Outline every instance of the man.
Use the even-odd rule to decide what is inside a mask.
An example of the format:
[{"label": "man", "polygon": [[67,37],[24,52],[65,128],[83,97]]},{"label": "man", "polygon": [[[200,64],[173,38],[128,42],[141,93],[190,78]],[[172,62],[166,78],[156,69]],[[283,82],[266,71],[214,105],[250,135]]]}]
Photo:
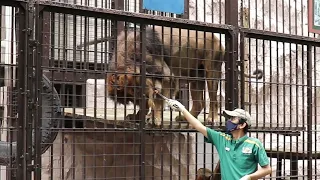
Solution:
[{"label": "man", "polygon": [[[242,109],[236,109],[232,111],[224,110],[224,116],[229,118],[226,122],[226,127],[227,133],[218,132],[205,126],[193,116],[189,112],[180,102],[172,99],[167,100],[169,106],[182,112],[186,119],[194,128],[205,136],[205,142],[212,143],[216,148],[220,157],[221,177],[224,180],[252,180],[262,178],[271,173],[271,169],[266,152],[261,142],[257,139],[252,137],[248,137],[246,133],[251,124],[251,117],[249,113]],[[258,163],[262,168],[258,170]]]}]

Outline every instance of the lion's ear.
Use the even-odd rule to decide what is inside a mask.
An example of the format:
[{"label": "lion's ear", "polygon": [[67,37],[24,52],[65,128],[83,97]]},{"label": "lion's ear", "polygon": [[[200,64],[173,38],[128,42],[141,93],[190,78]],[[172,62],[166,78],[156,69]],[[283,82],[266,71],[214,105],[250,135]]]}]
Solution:
[{"label": "lion's ear", "polygon": [[124,87],[130,85],[134,84],[133,83],[133,79],[134,80],[133,76],[128,74],[124,75],[126,74],[122,74],[118,76],[118,82],[119,86]]}]

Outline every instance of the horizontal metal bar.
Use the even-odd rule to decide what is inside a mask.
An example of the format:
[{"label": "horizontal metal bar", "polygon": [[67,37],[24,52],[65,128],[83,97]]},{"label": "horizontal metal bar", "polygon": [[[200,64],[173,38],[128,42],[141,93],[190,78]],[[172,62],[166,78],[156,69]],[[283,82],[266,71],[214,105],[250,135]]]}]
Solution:
[{"label": "horizontal metal bar", "polygon": [[268,40],[291,43],[303,44],[307,44],[315,46],[320,46],[320,40],[316,38],[314,38],[303,36],[288,34],[261,30],[245,28],[240,28],[240,31],[244,32],[244,36],[250,38],[254,38]]},{"label": "horizontal metal bar", "polygon": [[[275,133],[286,136],[300,136],[301,132],[301,131],[296,130],[292,130],[286,129],[288,130],[282,129],[284,130],[278,129],[279,130],[264,128],[259,128],[255,129],[249,129],[248,132],[265,133]],[[146,128],[146,130],[145,131],[149,133],[165,133],[182,132],[197,132],[197,130],[193,129],[166,129]],[[214,127],[206,126],[213,129],[217,131],[224,131],[224,128],[216,127]]]},{"label": "horizontal metal bar", "polygon": [[[101,122],[97,121],[95,122],[96,126],[97,127],[85,127],[83,130],[83,127],[69,128],[67,128],[59,129],[64,131],[65,132],[77,132],[77,128],[80,132],[85,132],[83,131],[90,132],[105,132],[112,131],[110,132],[116,131],[141,132],[139,131],[139,127],[137,124],[136,128],[132,128],[120,127],[116,128],[112,127],[110,128],[106,128]],[[252,132],[264,133],[262,132],[270,133],[276,133],[281,134],[287,136],[300,136],[301,132],[305,130],[305,128],[293,127],[292,128],[286,127],[281,127],[277,128],[277,127],[272,128],[268,127],[258,127],[256,128],[251,128],[247,131]],[[146,132],[151,133],[164,134],[178,132],[196,132],[198,131],[194,129],[182,128],[159,128],[159,129],[151,127],[146,127],[145,130]],[[224,131],[224,126],[220,126],[216,127],[206,126],[213,129],[217,131]],[[84,121],[83,119],[79,121],[79,118],[72,119],[80,122]],[[86,120],[89,121],[93,121],[91,120]]]},{"label": "horizontal metal bar", "polygon": [[106,75],[105,74],[101,74],[101,72],[97,73],[91,73],[79,72],[75,72],[59,71],[61,72],[56,72],[52,73],[52,72],[45,73],[45,74],[51,81],[58,82],[65,82],[63,83],[71,82],[79,84],[84,84],[89,79],[104,79]]},{"label": "horizontal metal bar", "polygon": [[0,6],[18,6],[22,3],[27,3],[26,0],[0,0]]},{"label": "horizontal metal bar", "polygon": [[[101,127],[89,128],[81,128],[78,127],[74,128],[60,128],[55,131],[62,131],[71,133],[92,132],[98,133],[99,132],[117,132],[121,131],[128,132],[140,132],[139,128],[105,128]],[[270,133],[276,133],[281,134],[287,136],[300,136],[300,131],[290,130],[281,130],[261,129],[249,129],[249,132],[256,132],[261,133],[265,132]],[[166,134],[170,133],[181,132],[188,132],[192,133],[194,132],[198,132],[197,130],[193,129],[166,129],[147,128],[144,130],[148,133]],[[211,128],[218,131],[223,131],[223,129],[221,128]],[[51,129],[52,132],[55,129]]]},{"label": "horizontal metal bar", "polygon": [[137,133],[141,131],[139,129],[123,128],[81,128],[75,127],[77,128],[59,128],[53,129],[57,132],[72,133],[98,133],[115,132],[135,132]]},{"label": "horizontal metal bar", "polygon": [[147,14],[131,12],[120,10],[99,8],[95,7],[85,6],[80,5],[63,3],[53,1],[37,1],[37,4],[42,5],[44,9],[42,10],[44,11],[77,15],[83,15],[81,16],[91,17],[108,18],[121,21],[125,21],[139,23],[156,25],[173,27],[178,28],[182,28],[220,33],[228,33],[234,30],[234,26],[223,24],[216,24],[204,22],[185,19],[168,17],[162,16],[158,16]]},{"label": "horizontal metal bar", "polygon": [[320,155],[320,153],[312,152],[311,151],[311,155],[308,155],[308,152],[280,152],[276,149],[278,148],[272,148],[274,149],[267,150],[267,152],[268,156],[272,158],[283,159],[291,159],[296,158],[296,160],[300,160],[315,159],[319,159]]},{"label": "horizontal metal bar", "polygon": [[[259,132],[276,133],[281,134],[287,136],[300,136],[300,132],[305,131],[305,127],[278,127],[258,126],[253,126],[247,131],[252,132]],[[94,129],[97,130],[101,128],[105,128],[108,123],[111,128],[107,128],[108,129],[112,131],[114,127],[113,128],[114,123],[113,120],[109,121],[101,118],[97,118],[89,116],[82,115],[70,113],[65,113],[65,118],[69,120],[73,120],[75,121],[82,122],[85,120],[88,122],[94,122],[95,120],[95,125]],[[146,132],[151,133],[163,133],[184,132],[196,132],[196,130],[192,128],[186,127],[188,123],[181,123],[181,128],[176,126],[172,127],[168,127],[162,128],[154,128],[152,125],[148,124],[144,129]],[[129,123],[129,122],[125,124],[127,125],[117,125],[117,130],[130,130],[139,129],[139,125],[138,125],[134,123]],[[211,125],[205,125],[208,127],[218,131],[224,131],[225,127],[224,125],[216,126],[212,127]],[[90,129],[90,127],[85,127],[85,129]],[[122,120],[119,121],[123,122]],[[101,123],[104,122],[106,123]]]}]

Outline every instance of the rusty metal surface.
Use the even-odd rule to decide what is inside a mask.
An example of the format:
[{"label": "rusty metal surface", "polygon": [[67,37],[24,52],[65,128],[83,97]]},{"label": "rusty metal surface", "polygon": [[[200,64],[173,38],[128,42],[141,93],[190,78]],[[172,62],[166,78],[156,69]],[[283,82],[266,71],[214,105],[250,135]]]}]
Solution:
[{"label": "rusty metal surface", "polygon": [[223,24],[217,24],[209,23],[198,21],[184,19],[174,18],[162,16],[155,16],[147,14],[137,13],[131,12],[112,9],[105,9],[92,7],[73,4],[69,4],[51,1],[38,1],[37,4],[44,7],[43,11],[71,14],[103,18],[117,19],[119,21],[128,21],[136,23],[140,23],[157,25],[174,27],[179,28],[185,28],[197,30],[207,31],[221,33],[227,33],[233,30],[233,28],[231,25]]},{"label": "rusty metal surface", "polygon": [[29,1],[27,0],[1,0],[0,2],[0,6],[20,6],[21,4],[24,5]]},{"label": "rusty metal surface", "polygon": [[227,54],[225,58],[226,66],[226,86],[229,87],[226,91],[226,108],[229,109],[233,109],[237,107],[238,107],[238,95],[237,97],[238,89],[238,73],[237,69],[238,49],[238,38],[239,32],[237,31],[238,27],[238,13],[231,13],[233,12],[237,12],[238,6],[238,4],[233,2],[232,0],[226,0],[226,6],[225,10],[226,18],[226,24],[230,24],[231,25],[236,29],[226,36],[226,50]]},{"label": "rusty metal surface", "polygon": [[[162,135],[170,133],[197,132],[186,123],[174,122],[168,112],[164,112],[167,117],[162,119],[163,127],[159,128],[146,123],[146,116],[141,116],[138,123],[131,123],[122,119],[116,113],[127,114],[115,105],[107,112],[100,113],[97,109],[101,108],[108,109],[107,98],[97,100],[100,89],[95,86],[91,90],[96,98],[93,103],[93,114],[83,105],[76,105],[79,100],[87,101],[87,80],[97,84],[98,79],[105,79],[107,71],[107,50],[112,51],[115,37],[124,29],[124,21],[138,23],[142,28],[136,33],[140,35],[141,73],[141,97],[133,97],[142,99],[140,106],[142,114],[146,114],[146,79],[154,75],[147,75],[146,62],[147,46],[145,25],[149,24],[214,32],[224,33],[226,38],[226,53],[225,62],[226,82],[223,78],[220,82],[225,82],[225,103],[227,109],[233,109],[237,107],[256,106],[260,103],[260,108],[255,109],[256,117],[256,125],[252,126],[249,132],[265,133],[261,137],[266,138],[267,134],[277,134],[277,138],[273,139],[280,148],[268,150],[268,155],[273,158],[284,159],[291,159],[291,178],[298,175],[297,159],[303,159],[307,161],[304,166],[308,174],[301,175],[310,179],[314,178],[313,161],[319,155],[313,145],[317,143],[311,141],[317,136],[312,132],[317,121],[313,111],[316,111],[316,98],[313,92],[318,86],[313,85],[316,80],[316,64],[314,60],[318,52],[313,46],[320,46],[320,40],[315,38],[291,34],[293,30],[289,30],[289,34],[263,30],[259,30],[256,22],[256,29],[239,27],[238,22],[238,4],[230,0],[225,1],[225,24],[217,24],[185,19],[190,17],[189,7],[185,9],[186,14],[181,18],[175,18],[169,13],[156,13],[141,9],[141,0],[135,0],[135,3],[140,2],[140,8],[135,7],[135,12],[129,12],[128,4],[130,0],[113,1],[112,9],[99,8],[53,1],[29,1],[15,0],[17,1],[1,0],[0,5],[27,7],[26,12],[22,7],[19,16],[24,19],[18,23],[17,33],[19,34],[18,49],[18,65],[19,69],[17,85],[19,90],[17,107],[19,115],[18,124],[17,153],[11,153],[17,157],[17,179],[31,179],[31,172],[35,171],[35,179],[40,179],[41,172],[40,167],[42,162],[41,155],[41,132],[46,132],[41,127],[41,105],[41,74],[45,74],[52,82],[61,85],[60,91],[61,101],[72,107],[72,111],[64,112],[65,118],[74,123],[71,128],[63,127],[58,129],[64,132],[70,131],[77,132],[87,132],[120,131],[124,133],[133,131],[139,133],[138,145],[140,149],[139,164],[140,171],[134,175],[142,179],[149,179],[145,175],[150,164],[146,164],[146,157],[151,155],[144,151],[147,143],[145,138],[146,134]],[[259,82],[251,83],[256,85],[255,89],[258,93],[258,85],[263,83],[262,95],[254,94],[253,90],[244,91],[245,82],[250,82],[244,76],[245,39],[249,40],[249,53],[260,51],[257,41],[261,42],[262,51],[268,49],[267,42],[276,41],[276,49],[272,50],[259,61],[263,67],[263,71],[269,70],[264,65],[268,59],[276,51],[278,61],[270,66],[270,73],[276,67],[277,80],[268,82],[265,77]],[[305,88],[302,99],[307,99],[305,103],[300,107],[292,102],[299,100],[290,97],[288,102],[293,108],[302,108],[307,118],[298,119],[295,125],[292,119],[293,114],[286,114],[280,110],[279,104],[287,102],[279,98],[286,95],[281,89],[287,90],[292,94],[300,88]],[[69,26],[68,22],[73,22],[72,31],[82,30],[84,35],[73,34],[72,45],[77,46],[76,38],[84,38],[84,57],[90,54],[94,57],[94,62],[88,62],[86,58],[80,58],[81,64],[75,55],[72,59],[68,59],[70,52],[76,54],[76,49],[68,49],[68,36]],[[307,45],[306,61],[302,60],[297,56],[293,61],[291,46],[288,60],[289,68],[278,68],[283,66],[285,61],[285,52],[279,54],[279,44],[284,44],[284,42],[299,45]],[[278,116],[274,118],[272,113],[268,116],[271,122],[267,122],[266,111],[268,105],[266,101],[270,100],[270,107],[272,99],[268,94],[266,86],[276,86],[275,90],[270,88],[279,97],[272,103],[279,105],[273,110],[278,114],[284,114],[283,119],[290,119],[281,124],[282,119]],[[203,151],[196,151],[197,155],[196,159],[203,156],[204,160],[202,164],[196,164],[196,169],[200,166],[206,166],[214,161],[213,155],[211,160],[204,154],[213,154],[206,150],[206,144],[195,143],[196,150],[202,145]],[[290,144],[285,136],[282,144],[280,135],[287,136],[300,136],[307,145],[303,147],[303,154],[291,146],[299,141],[292,141],[297,137],[290,137]],[[307,62],[300,70],[306,74],[307,80],[300,83],[293,83],[293,79],[299,79],[298,75],[293,74],[298,72],[297,64]],[[90,47],[86,45],[88,37],[93,36],[97,41],[99,33],[111,39],[91,44],[93,51],[89,52]],[[97,22],[104,21],[105,29],[110,28],[106,22],[107,18],[112,20],[111,27],[111,33],[102,31],[103,27],[98,27]],[[66,20],[70,15],[75,15],[71,21],[61,21],[54,16],[59,13]],[[221,132],[225,129],[225,125],[205,125]],[[277,161],[278,168],[276,174],[277,178],[282,177],[281,163]],[[168,174],[172,177],[173,163],[171,159],[167,165],[171,168]],[[280,82],[280,78],[286,79],[285,75],[291,77],[290,82]],[[86,121],[94,122],[96,127],[86,127]],[[98,52],[98,46],[105,43],[104,52]],[[35,5],[40,8],[33,12],[28,5]],[[55,46],[64,53],[55,56]],[[252,61],[256,60],[256,68],[260,57],[248,57]],[[92,22],[87,18],[78,21],[79,16],[92,17]],[[98,60],[99,53],[106,58],[104,62]],[[164,167],[162,159],[160,176],[164,175]],[[79,106],[84,109],[82,114],[76,112]],[[247,92],[251,98],[247,101],[243,98]],[[84,28],[76,26],[74,22],[84,24]],[[167,146],[174,147],[174,142],[166,142]],[[196,19],[201,19],[199,11],[195,15]],[[262,118],[258,124],[258,114],[263,114]],[[31,157],[35,147],[36,158]],[[189,169],[189,158],[187,170],[193,173],[194,169]],[[80,128],[74,124],[84,122]],[[198,78],[196,77],[188,77],[186,81]],[[114,120],[107,119],[109,115],[114,116]],[[182,152],[181,147],[176,147],[177,152]],[[35,38],[31,32],[35,26]],[[77,86],[81,86],[81,94],[77,90]],[[35,144],[32,138],[35,129]],[[204,118],[208,115],[203,113],[200,118]],[[201,37],[196,34],[197,43]],[[8,160],[9,163],[11,167],[14,161]],[[75,167],[72,171],[74,177],[76,172]],[[189,0],[185,0],[185,5],[189,4]],[[256,98],[256,102],[251,102],[252,98]],[[304,125],[298,126],[298,120]],[[89,166],[85,161],[83,167]],[[237,71],[239,64],[241,73]],[[126,105],[123,109],[131,109]],[[72,162],[76,155],[72,154]],[[240,61],[237,59],[240,51]],[[289,74],[284,70],[290,69]],[[263,10],[267,5],[263,3]],[[265,29],[264,22],[261,29]],[[62,38],[56,40],[57,35]],[[282,153],[282,149],[289,150]],[[237,41],[240,33],[240,42]],[[241,48],[238,53],[238,44]],[[30,162],[35,159],[34,165]],[[199,8],[197,3],[194,8]],[[209,7],[204,6],[204,11]],[[49,16],[49,11],[54,14]],[[278,76],[283,72],[283,77]],[[257,12],[253,16],[259,16]],[[302,50],[302,56],[306,53]],[[58,62],[58,66],[52,65]],[[67,86],[73,86],[68,90]],[[62,176],[66,173],[62,170]],[[256,44],[250,42],[255,40]],[[118,151],[114,147],[113,151]],[[97,4],[97,0],[93,3]],[[295,29],[297,33],[297,25]]]},{"label": "rusty metal surface", "polygon": [[24,138],[26,135],[25,131],[26,125],[25,119],[26,121],[25,113],[26,115],[26,106],[25,102],[26,96],[26,83],[25,79],[27,58],[27,35],[26,37],[27,32],[22,30],[27,29],[27,24],[28,19],[26,15],[27,12],[25,11],[21,8],[20,10],[19,8],[19,17],[21,17],[21,20],[19,22],[19,35],[20,39],[18,47],[21,49],[19,56],[18,63],[18,68],[21,69],[19,74],[17,78],[20,79],[18,86],[19,91],[18,92],[18,103],[19,101],[18,108],[17,106],[19,117],[18,115],[18,119],[17,146],[17,152],[16,157],[18,157],[16,160],[18,166],[17,169],[17,179],[25,179],[24,175],[27,170],[27,165],[25,162],[25,138]]}]

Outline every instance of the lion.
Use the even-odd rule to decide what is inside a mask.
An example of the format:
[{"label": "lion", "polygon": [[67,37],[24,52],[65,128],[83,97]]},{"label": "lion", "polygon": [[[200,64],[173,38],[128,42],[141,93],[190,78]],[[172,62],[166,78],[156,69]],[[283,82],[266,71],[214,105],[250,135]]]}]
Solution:
[{"label": "lion", "polygon": [[[145,93],[147,99],[146,106],[147,109],[151,108],[154,113],[154,124],[158,127],[161,123],[161,114],[163,110],[164,100],[154,93],[155,88],[162,94],[168,97],[172,97],[176,96],[179,89],[179,81],[187,79],[190,86],[191,96],[193,103],[190,113],[196,118],[203,109],[205,105],[205,101],[203,95],[205,91],[205,83],[207,83],[209,93],[210,103],[209,114],[206,120],[208,123],[218,120],[218,107],[217,96],[218,84],[221,77],[221,68],[224,58],[225,50],[219,39],[212,33],[199,31],[157,26],[152,27],[147,26],[145,32],[145,38],[141,40],[141,33],[130,30],[122,31],[117,38],[117,43],[111,59],[109,63],[109,71],[107,77],[107,86],[108,96],[113,100],[121,104],[127,104],[131,102],[135,105],[141,105],[141,90],[142,86],[141,77],[142,68],[141,47],[141,43],[145,42],[145,66],[146,68]],[[262,70],[258,69],[251,75],[245,73],[245,77],[262,79]],[[141,110],[136,114],[130,114],[125,118],[133,120],[138,120],[141,114]],[[185,121],[184,115],[179,115],[174,119],[179,122]],[[151,116],[150,114],[142,114],[144,115]]]}]

